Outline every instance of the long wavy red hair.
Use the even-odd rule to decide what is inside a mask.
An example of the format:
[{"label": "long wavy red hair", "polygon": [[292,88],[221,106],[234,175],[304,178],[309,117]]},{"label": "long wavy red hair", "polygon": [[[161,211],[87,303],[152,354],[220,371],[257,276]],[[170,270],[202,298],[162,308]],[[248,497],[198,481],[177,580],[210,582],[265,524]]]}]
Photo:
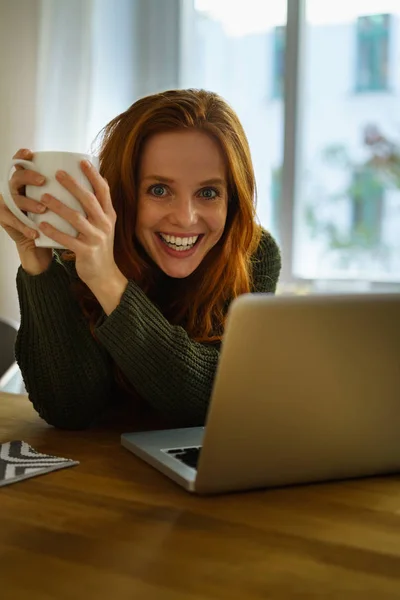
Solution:
[{"label": "long wavy red hair", "polygon": [[[114,247],[116,264],[126,277],[135,281],[151,299],[157,302],[160,282],[158,268],[144,252],[135,235],[137,207],[138,169],[144,144],[150,136],[170,130],[196,129],[208,133],[218,142],[225,156],[228,180],[228,213],[224,233],[215,247],[211,249],[195,272],[185,279],[173,280],[179,293],[170,293],[168,304],[161,307],[171,324],[182,324],[192,340],[207,343],[220,341],[223,333],[227,307],[234,298],[251,290],[251,258],[259,242],[261,230],[256,220],[256,199],[255,180],[248,141],[238,117],[229,105],[217,94],[203,90],[188,89],[168,91],[142,98],[108,124],[101,132],[99,152],[101,175],[107,179],[117,216]],[[76,292],[93,331],[101,311],[100,305],[85,285],[79,282]]]}]

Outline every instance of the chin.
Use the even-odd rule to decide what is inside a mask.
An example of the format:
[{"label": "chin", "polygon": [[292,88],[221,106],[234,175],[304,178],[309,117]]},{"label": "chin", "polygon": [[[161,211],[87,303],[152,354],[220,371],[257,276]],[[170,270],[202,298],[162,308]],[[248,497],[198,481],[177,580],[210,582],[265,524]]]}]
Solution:
[{"label": "chin", "polygon": [[183,279],[189,277],[196,269],[198,265],[192,268],[178,269],[169,267],[169,269],[165,264],[164,266],[158,263],[157,263],[160,269],[168,276],[172,278],[181,279]]}]

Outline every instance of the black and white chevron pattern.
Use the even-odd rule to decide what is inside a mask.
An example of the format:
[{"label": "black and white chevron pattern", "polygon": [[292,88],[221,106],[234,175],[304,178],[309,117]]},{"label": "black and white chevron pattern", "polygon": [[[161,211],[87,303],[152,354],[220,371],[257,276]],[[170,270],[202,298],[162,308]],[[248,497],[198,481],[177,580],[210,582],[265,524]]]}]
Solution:
[{"label": "black and white chevron pattern", "polygon": [[31,477],[79,464],[79,462],[64,458],[39,453],[24,441],[16,440],[0,444],[0,487],[9,484]]}]

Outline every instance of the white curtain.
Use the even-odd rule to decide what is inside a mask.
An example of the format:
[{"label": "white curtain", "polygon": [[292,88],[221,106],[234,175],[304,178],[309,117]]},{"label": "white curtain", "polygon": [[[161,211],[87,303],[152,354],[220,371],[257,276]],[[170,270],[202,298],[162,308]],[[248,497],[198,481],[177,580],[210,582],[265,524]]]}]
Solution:
[{"label": "white curtain", "polygon": [[[182,5],[192,4],[191,0],[0,0],[0,183],[5,177],[4,168],[18,147],[28,147],[34,150],[59,150],[88,152],[96,135],[106,123],[141,96],[168,88],[179,87],[181,58],[181,25]],[[7,316],[18,320],[19,313],[15,287],[15,274],[18,267],[18,260],[14,245],[1,229],[0,234],[0,317]]]},{"label": "white curtain", "polygon": [[43,149],[60,149],[74,151],[88,151],[96,135],[107,122],[124,110],[137,98],[144,95],[179,85],[180,0],[77,0],[41,0],[39,62],[37,104],[37,147]]},{"label": "white curtain", "polygon": [[[39,14],[39,0],[0,0],[0,181],[6,177],[4,171],[9,160],[18,147],[35,147],[35,112],[37,56]],[[15,276],[18,265],[18,260],[14,245],[2,229],[0,232],[0,317],[4,316],[19,320],[19,311],[15,288]]]},{"label": "white curtain", "polygon": [[36,139],[35,150],[46,150],[84,151],[91,95],[93,53],[92,49],[93,31],[93,12],[94,2],[90,0],[41,0],[39,7],[39,22],[36,109]]}]

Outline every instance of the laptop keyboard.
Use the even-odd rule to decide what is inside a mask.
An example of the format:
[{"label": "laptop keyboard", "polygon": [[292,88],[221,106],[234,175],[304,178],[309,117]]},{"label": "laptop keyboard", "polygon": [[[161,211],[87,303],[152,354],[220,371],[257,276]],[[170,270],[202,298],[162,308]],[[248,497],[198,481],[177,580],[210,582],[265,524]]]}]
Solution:
[{"label": "laptop keyboard", "polygon": [[190,467],[196,469],[200,455],[201,449],[203,447],[199,446],[198,447],[178,448],[170,449],[165,452],[170,455],[171,455],[178,460]]}]

